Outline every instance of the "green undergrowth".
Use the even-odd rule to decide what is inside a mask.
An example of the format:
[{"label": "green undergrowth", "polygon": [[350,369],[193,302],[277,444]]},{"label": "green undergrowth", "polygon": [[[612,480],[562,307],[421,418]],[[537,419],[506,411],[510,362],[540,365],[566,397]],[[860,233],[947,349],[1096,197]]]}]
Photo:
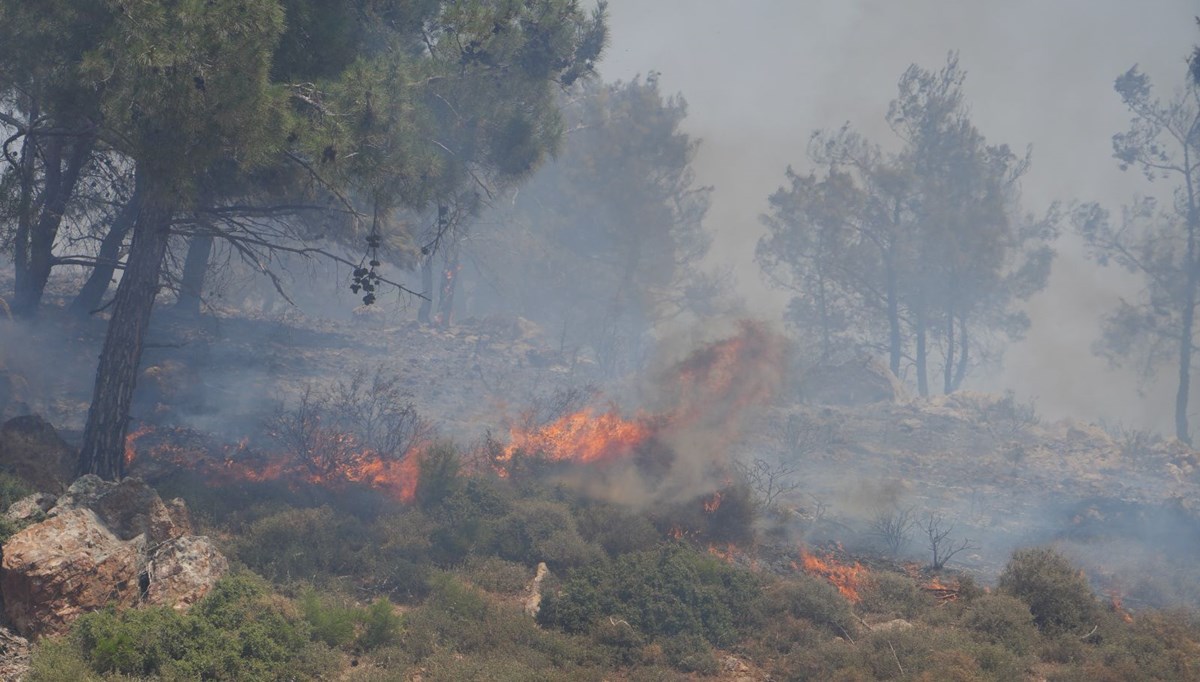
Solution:
[{"label": "green undergrowth", "polygon": [[[753,537],[753,518],[737,507],[716,523],[682,503],[642,511],[585,499],[543,477],[464,476],[457,465],[441,460],[412,505],[383,504],[367,491],[342,499],[326,496],[287,498],[283,493],[237,496],[220,513],[203,507],[212,490],[175,489],[196,506],[206,531],[221,539],[238,570],[187,613],[158,608],[92,613],[80,619],[67,636],[38,643],[29,680],[406,680],[417,674],[424,680],[676,680],[721,677],[744,665],[756,676],[780,680],[1200,680],[1200,627],[1194,614],[1145,611],[1129,616],[1096,597],[1077,568],[1051,547],[1017,550],[990,592],[963,578],[954,601],[938,601],[909,575],[878,570],[866,577],[853,604],[822,578],[792,572],[782,575],[728,563],[705,550],[716,538]],[[541,583],[541,610],[535,619],[524,610],[539,561],[552,571]],[[670,530],[683,527],[689,540],[670,540]]]}]

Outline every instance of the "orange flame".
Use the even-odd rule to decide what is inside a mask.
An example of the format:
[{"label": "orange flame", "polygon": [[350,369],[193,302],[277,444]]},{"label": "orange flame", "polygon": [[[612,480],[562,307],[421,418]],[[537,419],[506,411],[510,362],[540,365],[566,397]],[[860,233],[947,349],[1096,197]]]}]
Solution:
[{"label": "orange flame", "polygon": [[703,508],[706,513],[713,513],[717,511],[721,504],[723,496],[722,491],[716,491],[712,496],[703,502]]},{"label": "orange flame", "polygon": [[1120,592],[1115,589],[1108,591],[1111,607],[1113,611],[1120,616],[1125,623],[1133,623],[1133,615],[1123,607],[1123,598]]},{"label": "orange flame", "polygon": [[348,484],[363,485],[379,491],[398,502],[409,503],[414,499],[419,478],[421,452],[424,446],[413,447],[400,458],[387,458],[369,449],[354,448],[354,439],[341,434],[321,434],[320,441],[328,454],[321,462],[305,461],[294,453],[277,454],[261,458],[246,456],[246,439],[233,448],[226,446],[220,456],[215,456],[201,447],[193,448],[175,442],[181,432],[173,431],[163,435],[167,437],[138,452],[137,441],[156,431],[147,425],[127,436],[125,457],[127,465],[137,460],[139,465],[164,464],[194,471],[217,483],[282,481],[335,487]]},{"label": "orange flame", "polygon": [[643,419],[630,420],[622,418],[614,409],[599,415],[589,408],[564,416],[550,424],[528,431],[513,428],[510,432],[510,442],[498,459],[499,464],[510,461],[517,451],[537,454],[551,461],[573,461],[585,463],[603,462],[625,457],[653,434]]},{"label": "orange flame", "polygon": [[126,435],[124,447],[124,465],[127,467],[132,464],[136,456],[136,441],[140,438],[153,430],[151,426],[145,425]]},{"label": "orange flame", "polygon": [[729,564],[733,564],[735,557],[736,547],[733,543],[729,543],[723,548],[711,543],[707,549],[709,554],[718,558]]},{"label": "orange flame", "polygon": [[[841,595],[853,603],[858,603],[861,599],[859,591],[868,574],[868,570],[857,562],[851,565],[839,563],[829,555],[821,558],[807,552],[803,547],[800,551],[800,568],[807,573],[823,577],[836,587]],[[792,567],[797,568],[794,562]]]}]

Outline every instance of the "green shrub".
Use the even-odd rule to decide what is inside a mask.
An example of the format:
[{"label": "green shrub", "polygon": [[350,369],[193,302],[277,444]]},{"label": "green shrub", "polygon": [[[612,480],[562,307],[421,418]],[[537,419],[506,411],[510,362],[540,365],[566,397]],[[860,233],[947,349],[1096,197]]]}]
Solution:
[{"label": "green shrub", "polygon": [[423,509],[429,509],[438,506],[451,497],[461,486],[460,472],[461,468],[461,459],[456,447],[448,441],[440,441],[429,447],[421,454],[418,481],[415,493],[415,499],[418,506]]},{"label": "green shrub", "polygon": [[1067,559],[1050,547],[1020,549],[1015,552],[998,579],[998,589],[1023,601],[1028,607],[1038,628],[1048,632],[1074,632],[1096,625],[1098,616],[1097,602],[1082,572],[1073,567]]},{"label": "green shrub", "polygon": [[604,556],[598,547],[585,541],[579,533],[574,518],[566,505],[546,500],[529,500],[517,502],[510,513],[497,523],[493,541],[495,552],[503,558],[524,563],[531,566],[543,561],[553,570],[558,571],[597,562]]},{"label": "green shrub", "polygon": [[1019,655],[1025,655],[1031,652],[1038,639],[1038,633],[1028,606],[1020,600],[1005,594],[987,594],[975,600],[965,608],[961,623],[985,641],[1001,645]]},{"label": "green shrub", "polygon": [[718,670],[718,666],[715,654],[711,647],[705,639],[696,635],[682,635],[664,639],[663,648],[666,660],[671,666],[682,672],[709,675],[715,674]]},{"label": "green shrub", "polygon": [[329,597],[320,595],[310,587],[301,593],[299,602],[304,619],[311,627],[313,638],[332,647],[346,646],[354,641],[359,617],[358,608],[335,600]]},{"label": "green shrub", "polygon": [[302,580],[319,583],[334,577],[347,575],[364,576],[371,574],[371,561],[368,555],[375,545],[364,524],[353,516],[337,513],[329,506],[309,509],[291,509],[270,515],[251,524],[234,544],[234,555],[257,573],[275,582]]},{"label": "green shrub", "polygon": [[662,541],[662,534],[645,516],[625,507],[603,503],[591,503],[577,510],[576,515],[579,533],[588,542],[597,544],[605,550],[611,558],[630,552],[651,550]]},{"label": "green shrub", "polygon": [[769,620],[784,614],[806,620],[828,629],[831,633],[841,636],[851,636],[856,628],[856,620],[849,603],[830,583],[817,577],[802,574],[786,579],[781,579],[762,592],[761,609]]},{"label": "green shrub", "polygon": [[[239,680],[319,679],[337,665],[329,649],[310,641],[309,628],[287,601],[271,593],[261,581],[249,576],[233,576],[223,580],[186,615],[163,606],[119,612],[108,610],[86,614],[76,622],[69,636],[58,646],[39,647],[34,656],[35,679],[65,679],[49,675],[54,666],[78,671],[80,661],[85,668],[107,677],[126,675],[135,678]],[[88,679],[75,673],[70,679]]]},{"label": "green shrub", "polygon": [[534,576],[533,572],[523,564],[506,560],[495,556],[473,556],[468,559],[462,571],[465,578],[478,587],[489,592],[509,595],[523,593]]},{"label": "green shrub", "polygon": [[907,576],[891,572],[877,571],[872,573],[870,579],[861,591],[861,599],[859,606],[864,612],[894,618],[914,619],[933,606],[933,599],[929,594],[921,590],[912,579]]},{"label": "green shrub", "polygon": [[681,544],[670,544],[655,551],[626,554],[611,562],[598,562],[575,570],[563,584],[561,594],[550,593],[544,596],[539,621],[572,632],[588,632],[603,618],[612,617],[622,619],[650,637],[699,636],[718,646],[724,646],[736,641],[738,630],[752,624],[760,590],[759,579],[752,574],[724,563]]},{"label": "green shrub", "polygon": [[373,603],[362,612],[361,617],[363,629],[357,640],[359,645],[363,650],[370,651],[392,643],[396,642],[400,634],[403,621],[400,615],[396,613],[394,605],[386,599],[379,599]]},{"label": "green shrub", "polygon": [[12,504],[21,499],[38,491],[23,479],[7,472],[0,472],[0,513],[6,511]]}]

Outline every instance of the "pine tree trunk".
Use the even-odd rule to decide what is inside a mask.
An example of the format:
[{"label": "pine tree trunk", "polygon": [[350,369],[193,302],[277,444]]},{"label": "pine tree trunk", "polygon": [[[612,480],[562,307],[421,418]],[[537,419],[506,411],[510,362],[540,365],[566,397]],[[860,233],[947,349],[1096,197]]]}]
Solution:
[{"label": "pine tree trunk", "polygon": [[209,262],[214,243],[214,239],[211,233],[202,233],[191,236],[181,279],[179,296],[175,306],[176,310],[191,316],[199,316],[203,289]]},{"label": "pine tree trunk", "polygon": [[[94,138],[81,138],[68,147],[63,137],[52,138],[45,159],[45,189],[40,215],[29,236],[28,267],[25,278],[17,282],[13,307],[16,314],[28,317],[35,315],[39,307],[55,261],[53,249],[67,204],[73,195],[82,170],[90,155]],[[67,155],[65,169],[63,163],[64,151]]]},{"label": "pine tree trunk", "polygon": [[[17,210],[17,225],[14,236],[13,250],[14,274],[14,298],[19,298],[21,290],[26,287],[30,276],[30,234],[32,230],[33,212],[33,187],[36,153],[36,140],[30,135],[26,135],[23,140],[19,165],[19,194]],[[36,107],[31,113],[31,117],[37,114]]]},{"label": "pine tree trunk", "polygon": [[100,356],[93,397],[84,434],[78,469],[79,474],[94,473],[105,479],[118,480],[124,475],[124,444],[131,404],[146,332],[159,286],[161,268],[169,239],[170,219],[174,202],[171,193],[148,188],[143,206],[134,225],[132,242],[126,267],[117,290],[105,341]]},{"label": "pine tree trunk", "polygon": [[422,324],[430,324],[434,294],[433,287],[433,261],[434,255],[431,251],[423,260],[421,265],[422,285],[422,292],[426,297],[421,302],[418,313],[418,321]]},{"label": "pine tree trunk", "polygon": [[440,327],[448,327],[452,321],[454,299],[460,267],[459,249],[455,247],[447,251],[441,288],[439,295],[437,320]]},{"label": "pine tree trunk", "polygon": [[953,383],[953,374],[955,363],[955,339],[954,332],[955,318],[952,312],[948,312],[946,317],[947,331],[945,362],[943,369],[943,394],[949,394],[954,390]]},{"label": "pine tree trunk", "polygon": [[902,352],[902,335],[900,321],[898,298],[898,288],[897,277],[893,261],[890,257],[887,262],[887,311],[889,327],[889,366],[893,375],[899,377]]},{"label": "pine tree trunk", "polygon": [[928,397],[929,393],[927,374],[927,351],[926,337],[927,333],[924,315],[923,311],[918,311],[916,318],[916,353],[915,368],[917,373],[918,393],[920,397]]},{"label": "pine tree trunk", "polygon": [[137,219],[141,209],[143,194],[141,178],[135,172],[135,184],[134,191],[129,201],[121,208],[101,243],[96,264],[88,278],[70,306],[70,311],[77,316],[87,316],[98,310],[111,283],[119,261],[121,248],[127,235]]},{"label": "pine tree trunk", "polygon": [[959,346],[959,353],[956,372],[953,384],[953,389],[958,390],[964,381],[968,366],[969,338],[965,319],[960,319]]},{"label": "pine tree trunk", "polygon": [[[1189,169],[1184,175],[1188,198],[1186,267],[1187,281],[1180,333],[1179,373],[1175,410],[1175,426],[1177,439],[1189,445],[1191,441],[1188,417],[1188,409],[1190,397],[1190,365],[1193,348],[1193,332],[1197,291],[1197,287],[1200,283],[1200,265],[1197,261],[1197,232],[1200,228],[1200,209],[1197,205],[1197,200],[1192,174]],[[1185,167],[1190,169],[1190,158],[1185,147]]]}]

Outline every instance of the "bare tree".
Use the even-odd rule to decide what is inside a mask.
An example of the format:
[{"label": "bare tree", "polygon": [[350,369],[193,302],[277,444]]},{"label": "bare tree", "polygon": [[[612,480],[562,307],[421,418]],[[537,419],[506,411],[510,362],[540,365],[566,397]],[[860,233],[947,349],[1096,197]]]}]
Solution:
[{"label": "bare tree", "polygon": [[780,497],[799,488],[801,483],[794,479],[800,468],[798,464],[783,462],[773,463],[761,458],[756,458],[750,462],[736,462],[735,466],[754,492],[760,507],[764,509],[770,509],[777,503]]},{"label": "bare tree", "polygon": [[932,557],[930,567],[934,570],[940,570],[955,556],[964,551],[976,550],[980,548],[967,538],[956,542],[951,536],[955,526],[947,523],[942,515],[928,512],[922,526],[927,538]]},{"label": "bare tree", "polygon": [[892,556],[899,556],[912,540],[914,530],[917,524],[914,509],[910,507],[902,509],[882,510],[876,513],[870,525],[870,534],[880,542]]}]

